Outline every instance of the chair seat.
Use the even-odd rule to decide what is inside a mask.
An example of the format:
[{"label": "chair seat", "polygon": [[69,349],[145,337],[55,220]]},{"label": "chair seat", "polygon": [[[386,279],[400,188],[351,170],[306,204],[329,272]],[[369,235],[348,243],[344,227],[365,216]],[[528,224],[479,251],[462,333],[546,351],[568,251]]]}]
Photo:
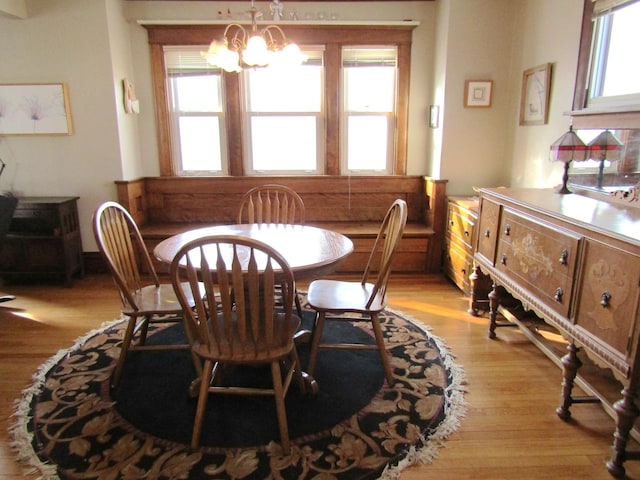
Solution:
[{"label": "chair seat", "polygon": [[[123,313],[128,316],[135,315],[139,315],[141,311],[146,315],[157,315],[182,314],[182,308],[175,294],[172,284],[161,284],[158,286],[152,285],[146,286],[137,291],[134,296],[138,310],[134,309],[128,306],[123,309]],[[188,300],[189,304],[193,306],[193,297],[187,283],[183,283],[182,287]]]},{"label": "chair seat", "polygon": [[[301,322],[297,316],[291,315],[288,320],[284,314],[277,314],[274,320],[273,330],[291,332],[285,336],[276,337],[271,345],[261,341],[257,348],[251,340],[244,344],[252,344],[244,346],[237,334],[234,338],[234,344],[230,346],[226,342],[222,344],[212,343],[208,346],[196,340],[193,348],[199,356],[216,361],[230,364],[237,363],[266,363],[289,354],[293,346],[295,332],[299,330]],[[224,317],[221,313],[218,317],[219,328],[223,329],[225,325]]]},{"label": "chair seat", "polygon": [[374,287],[374,285],[370,283],[353,282],[321,279],[313,281],[309,286],[307,299],[309,304],[314,310],[318,311],[339,313],[348,311],[365,313],[370,312],[381,312],[384,308],[384,296],[380,294],[376,295],[369,307],[366,307]]}]

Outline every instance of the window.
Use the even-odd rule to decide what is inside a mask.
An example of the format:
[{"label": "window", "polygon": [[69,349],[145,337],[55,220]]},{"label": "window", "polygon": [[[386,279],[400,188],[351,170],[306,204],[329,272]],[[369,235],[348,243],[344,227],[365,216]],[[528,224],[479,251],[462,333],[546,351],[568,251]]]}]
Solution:
[{"label": "window", "polygon": [[611,10],[596,11],[596,17],[594,21],[594,28],[587,107],[623,107],[630,104],[640,105],[640,63],[631,59],[629,55],[635,55],[640,42],[640,1]]},{"label": "window", "polygon": [[225,131],[222,104],[222,84],[219,70],[209,69],[199,53],[201,49],[166,47],[165,52],[170,98],[170,117],[171,131],[174,139],[173,150],[174,168],[179,175],[220,174],[226,173],[226,151],[224,147]]},{"label": "window", "polygon": [[221,35],[225,25],[169,26],[147,25],[151,50],[161,175],[277,175],[406,174],[407,136],[411,33],[415,25],[401,25],[372,29],[365,26],[287,26],[286,35],[300,45],[310,59],[298,71],[285,73],[267,68],[246,69],[239,73],[228,73],[207,65],[200,53],[212,39]]},{"label": "window", "polygon": [[343,162],[342,173],[372,173],[377,172],[390,173],[395,127],[396,97],[396,62],[397,52],[395,48],[375,47],[345,47],[342,53],[344,110],[343,131],[345,132],[343,146]]},{"label": "window", "polygon": [[[640,0],[584,0],[581,41],[573,102],[572,125],[586,143],[602,129],[610,129],[624,145],[616,160],[604,162],[605,185],[613,189],[636,184],[640,179],[639,167],[640,123],[640,85],[637,80],[640,70],[635,59],[637,47],[640,43],[640,30],[636,29],[640,21]],[[587,161],[572,164],[571,184],[592,187],[596,185],[595,178],[600,162]]]},{"label": "window", "polygon": [[245,90],[245,157],[247,161],[246,170],[249,174],[298,173],[323,173],[321,161],[323,154],[324,124],[322,120],[323,81],[322,50],[303,49],[303,53],[309,58],[301,67],[292,69],[264,68],[243,70]]},{"label": "window", "polygon": [[640,66],[634,61],[638,44],[640,44],[640,32],[637,28],[640,17],[640,0],[584,0],[584,9],[580,47],[572,113],[574,128],[636,128],[640,115],[640,90],[637,79],[640,74]]}]

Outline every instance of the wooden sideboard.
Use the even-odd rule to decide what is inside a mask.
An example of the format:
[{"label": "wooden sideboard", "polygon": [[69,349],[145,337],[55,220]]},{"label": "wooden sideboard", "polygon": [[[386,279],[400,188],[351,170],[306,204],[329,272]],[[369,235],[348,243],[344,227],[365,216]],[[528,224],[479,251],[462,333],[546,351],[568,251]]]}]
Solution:
[{"label": "wooden sideboard", "polygon": [[598,365],[610,369],[623,386],[621,398],[612,405],[616,420],[616,428],[611,459],[607,463],[607,470],[615,477],[624,477],[624,460],[640,460],[640,454],[627,450],[631,430],[640,413],[636,404],[640,388],[640,307],[640,209],[631,205],[625,206],[576,194],[561,195],[550,189],[520,189],[496,188],[480,190],[480,208],[474,257],[477,266],[493,280],[494,286],[490,294],[489,337],[496,338],[496,327],[513,324],[498,322],[498,311],[505,291],[531,311],[558,330],[568,342],[568,352],[562,359],[563,375],[561,405],[555,410],[561,419],[569,419],[571,404],[589,401],[572,396],[572,389],[581,364],[577,354],[581,350]]}]

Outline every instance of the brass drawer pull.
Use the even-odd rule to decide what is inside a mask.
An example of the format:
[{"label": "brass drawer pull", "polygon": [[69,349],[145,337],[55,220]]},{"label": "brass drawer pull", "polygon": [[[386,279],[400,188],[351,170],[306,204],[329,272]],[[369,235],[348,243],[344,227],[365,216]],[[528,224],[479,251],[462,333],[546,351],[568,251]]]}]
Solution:
[{"label": "brass drawer pull", "polygon": [[560,256],[559,260],[560,264],[565,265],[567,264],[568,254],[568,253],[567,249],[563,249]]},{"label": "brass drawer pull", "polygon": [[506,265],[507,261],[507,255],[505,254],[503,254],[500,261],[502,265]]},{"label": "brass drawer pull", "polygon": [[485,232],[485,237],[488,238],[490,237],[490,233],[491,231],[488,227]]},{"label": "brass drawer pull", "polygon": [[600,303],[603,308],[608,308],[610,304],[611,296],[611,294],[607,291],[606,291],[602,293]]},{"label": "brass drawer pull", "polygon": [[556,290],[554,297],[555,300],[559,302],[562,302],[563,295],[563,291],[562,288],[558,287]]},{"label": "brass drawer pull", "polygon": [[510,234],[511,227],[510,224],[506,224],[505,229],[505,235],[507,236],[511,235]]},{"label": "brass drawer pull", "polygon": [[466,237],[467,237],[469,236],[469,232],[470,231],[466,230],[463,232]]}]

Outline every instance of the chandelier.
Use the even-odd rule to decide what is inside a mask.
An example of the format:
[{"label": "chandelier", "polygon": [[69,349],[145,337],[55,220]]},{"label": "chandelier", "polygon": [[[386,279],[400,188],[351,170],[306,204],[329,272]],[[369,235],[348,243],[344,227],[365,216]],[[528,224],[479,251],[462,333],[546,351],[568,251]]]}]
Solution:
[{"label": "chandelier", "polygon": [[[251,7],[248,11],[251,17],[251,29],[249,33],[242,25],[235,23],[229,24],[225,29],[222,38],[214,39],[211,43],[207,52],[202,53],[209,64],[223,69],[228,72],[240,72],[243,65],[254,67],[272,66],[279,67],[298,66],[308,59],[296,44],[288,42],[284,33],[278,25],[268,25],[258,30],[257,18],[260,13],[252,0]],[[280,19],[281,7],[274,15],[274,19]],[[275,0],[274,4],[279,5],[279,1]]]}]

